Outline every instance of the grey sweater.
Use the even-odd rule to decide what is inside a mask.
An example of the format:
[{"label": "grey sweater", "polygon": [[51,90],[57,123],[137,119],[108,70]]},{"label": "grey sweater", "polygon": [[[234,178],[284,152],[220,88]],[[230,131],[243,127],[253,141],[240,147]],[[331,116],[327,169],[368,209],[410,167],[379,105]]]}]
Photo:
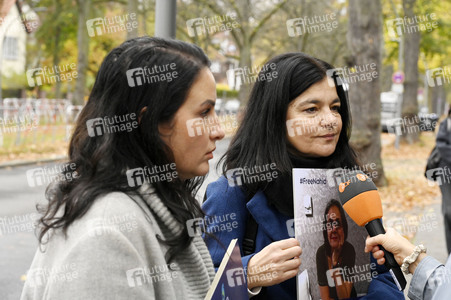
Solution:
[{"label": "grey sweater", "polygon": [[158,235],[164,239],[171,237],[182,229],[182,225],[177,222],[158,196],[154,194],[152,186],[146,185],[141,187],[140,192],[145,202],[139,197],[132,197],[120,192],[111,193],[97,199],[87,213],[69,227],[67,240],[59,229],[52,232],[47,244],[41,246],[43,252],[38,249],[28,272],[21,299],[80,299],[84,300],[107,299],[204,299],[215,274],[214,267],[207,248],[201,236],[195,236],[189,247],[168,265],[164,255],[168,247],[157,240]]}]

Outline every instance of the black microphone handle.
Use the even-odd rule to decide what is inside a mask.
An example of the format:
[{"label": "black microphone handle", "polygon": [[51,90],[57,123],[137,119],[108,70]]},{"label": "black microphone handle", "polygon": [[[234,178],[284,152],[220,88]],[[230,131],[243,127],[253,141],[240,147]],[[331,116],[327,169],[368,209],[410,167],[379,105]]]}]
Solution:
[{"label": "black microphone handle", "polygon": [[[384,251],[385,265],[389,270],[399,290],[401,291],[405,289],[407,283],[403,273],[400,267],[396,261],[392,253],[389,252],[380,245],[379,244],[379,248]],[[385,230],[382,224],[381,219],[375,219],[366,224],[365,227],[367,231],[371,237],[381,234],[385,234]]]}]

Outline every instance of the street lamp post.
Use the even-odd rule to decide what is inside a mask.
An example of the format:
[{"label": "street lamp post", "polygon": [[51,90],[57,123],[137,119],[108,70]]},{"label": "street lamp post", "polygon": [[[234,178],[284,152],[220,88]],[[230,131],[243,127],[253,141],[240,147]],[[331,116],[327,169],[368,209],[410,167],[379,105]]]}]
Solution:
[{"label": "street lamp post", "polygon": [[3,30],[3,34],[0,52],[0,103],[3,99],[2,94],[2,85],[3,67],[3,52],[5,40],[6,39],[8,30],[11,28],[11,25],[15,24],[16,19],[13,19],[6,27],[4,31]]},{"label": "street lamp post", "polygon": [[156,0],[155,21],[155,36],[159,37],[168,38],[175,38],[176,34],[176,0]]}]

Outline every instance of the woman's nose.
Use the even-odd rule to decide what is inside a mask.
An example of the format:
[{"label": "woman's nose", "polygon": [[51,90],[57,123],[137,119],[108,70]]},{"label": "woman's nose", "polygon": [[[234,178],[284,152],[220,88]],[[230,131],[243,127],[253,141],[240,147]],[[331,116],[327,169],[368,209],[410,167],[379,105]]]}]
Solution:
[{"label": "woman's nose", "polygon": [[321,121],[321,125],[324,126],[328,127],[331,126],[336,126],[337,124],[337,118],[338,118],[333,112],[329,111],[323,114]]},{"label": "woman's nose", "polygon": [[210,138],[214,140],[220,140],[224,138],[225,134],[225,133],[221,125],[220,121],[218,117],[215,112],[215,116],[213,118],[213,127],[212,125],[209,131],[210,133]]}]

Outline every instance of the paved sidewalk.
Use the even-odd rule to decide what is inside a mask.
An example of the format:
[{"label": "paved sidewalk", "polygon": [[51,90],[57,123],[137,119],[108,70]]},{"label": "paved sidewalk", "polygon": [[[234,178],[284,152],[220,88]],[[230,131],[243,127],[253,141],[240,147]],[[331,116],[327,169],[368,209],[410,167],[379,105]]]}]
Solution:
[{"label": "paved sidewalk", "polygon": [[436,218],[432,219],[421,222],[419,227],[428,228],[426,227],[432,225],[431,230],[419,230],[415,237],[413,241],[414,244],[418,244],[423,243],[427,248],[427,254],[432,256],[442,263],[446,262],[448,257],[446,243],[445,238],[445,234],[443,216],[441,210],[441,198],[439,202],[435,203],[426,209],[425,208],[425,213],[427,213],[429,208]]},{"label": "paved sidewalk", "polygon": [[32,165],[45,163],[49,163],[67,160],[67,156],[65,155],[60,155],[62,156],[57,156],[53,157],[31,160],[17,160],[0,163],[0,169],[3,168],[10,168],[28,165]]}]

